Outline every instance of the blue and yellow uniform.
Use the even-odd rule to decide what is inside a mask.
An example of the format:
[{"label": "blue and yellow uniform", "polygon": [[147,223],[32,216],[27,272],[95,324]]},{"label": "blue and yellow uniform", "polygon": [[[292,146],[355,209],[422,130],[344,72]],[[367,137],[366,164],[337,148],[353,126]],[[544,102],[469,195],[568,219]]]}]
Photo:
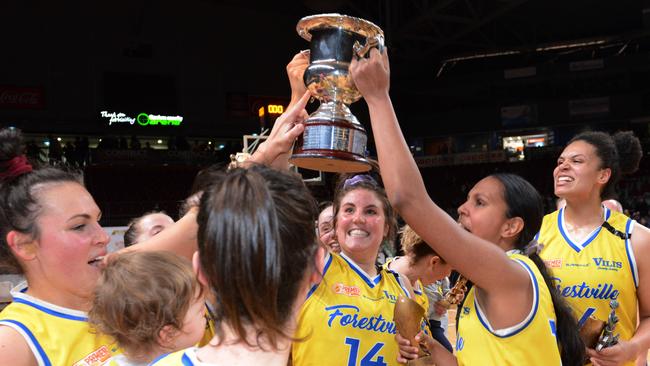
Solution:
[{"label": "blue and yellow uniform", "polygon": [[597,228],[580,243],[571,238],[565,226],[563,208],[545,216],[537,239],[544,247],[540,254],[552,276],[559,292],[571,306],[579,323],[591,315],[605,322],[611,312],[610,301],[615,300],[620,304],[615,313],[619,319],[616,328],[616,333],[620,333],[620,339],[629,340],[635,333],[637,321],[637,297],[638,275],[636,264],[629,237],[635,225],[635,221],[622,214],[603,207],[605,221],[611,226],[611,231],[602,226]]},{"label": "blue and yellow uniform", "polygon": [[[421,327],[425,334],[431,335],[431,332],[429,328],[427,318],[429,306],[429,301],[428,297],[424,291],[424,287],[419,278],[412,287],[413,292],[414,296],[413,300],[415,300],[424,310],[422,322]],[[381,266],[384,270],[392,271],[390,268],[390,263],[394,260],[400,257],[393,257],[387,259],[385,263]],[[408,277],[401,275],[403,279],[408,281]]]},{"label": "blue and yellow uniform", "polygon": [[505,329],[495,330],[490,324],[476,298],[476,286],[470,290],[460,312],[459,327],[456,345],[458,365],[561,365],[561,359],[557,343],[555,332],[556,317],[550,293],[541,274],[536,266],[528,257],[518,254],[509,254],[510,258],[524,267],[529,275],[533,285],[534,296],[531,310],[527,317],[517,325]]},{"label": "blue and yellow uniform", "polygon": [[[429,301],[427,296],[424,291],[424,287],[419,278],[412,287],[414,294],[414,300],[421,306],[425,309],[425,317],[429,307]],[[387,258],[386,262],[381,267],[387,270],[390,270],[390,263],[398,257]]]},{"label": "blue and yellow uniform", "polygon": [[354,366],[370,364],[397,365],[398,346],[395,340],[396,328],[393,317],[395,303],[399,295],[409,296],[408,291],[397,273],[382,268],[375,277],[370,277],[350,259],[343,254],[330,254],[326,257],[322,281],[310,290],[308,297],[301,310],[297,338],[305,337],[306,341],[294,342],[292,348],[293,366],[332,364]]},{"label": "blue and yellow uniform", "polygon": [[205,331],[203,336],[199,342],[197,346],[201,347],[208,344],[215,334],[215,322],[214,311],[211,305],[206,301],[205,308],[205,314],[206,322]]},{"label": "blue and yellow uniform", "polygon": [[113,355],[119,353],[116,343],[109,337],[92,332],[85,312],[65,308],[42,301],[26,294],[27,286],[23,283],[11,291],[13,302],[0,313],[0,325],[11,327],[24,337],[40,366],[59,365],[83,366],[102,365]]},{"label": "blue and yellow uniform", "polygon": [[185,366],[204,365],[197,358],[196,353],[199,348],[193,347],[186,349],[175,352],[162,355],[153,360],[149,365],[152,366]]}]

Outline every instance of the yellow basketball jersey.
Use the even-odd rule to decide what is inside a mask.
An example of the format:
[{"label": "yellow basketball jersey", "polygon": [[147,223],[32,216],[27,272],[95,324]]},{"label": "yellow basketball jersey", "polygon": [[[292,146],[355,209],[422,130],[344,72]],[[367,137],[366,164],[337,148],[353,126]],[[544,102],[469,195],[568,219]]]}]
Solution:
[{"label": "yellow basketball jersey", "polygon": [[533,284],[534,295],[532,308],[528,316],[519,324],[507,329],[494,330],[485,316],[475,296],[476,287],[472,288],[468,293],[462,308],[457,310],[460,312],[459,325],[456,346],[458,365],[561,365],[561,359],[555,333],[556,318],[550,293],[539,270],[528,257],[517,254],[511,254],[510,258],[525,268],[529,275]]},{"label": "yellow basketball jersey", "polygon": [[292,349],[293,365],[298,366],[327,364],[332,365],[362,366],[369,365],[397,365],[398,346],[395,340],[396,328],[393,317],[395,303],[399,295],[410,296],[397,273],[382,268],[374,278],[370,277],[350,259],[343,255],[329,254],[325,262],[322,281],[311,289],[300,313],[297,337],[307,337],[303,342],[294,342]]},{"label": "yellow basketball jersey", "polygon": [[201,347],[208,344],[215,334],[215,320],[213,316],[214,312],[211,308],[211,305],[206,301],[205,308],[205,312],[206,324],[204,334],[200,341],[199,340],[198,346]]},{"label": "yellow basketball jersey", "polygon": [[24,282],[12,291],[13,302],[0,313],[0,325],[11,327],[23,336],[33,353],[40,366],[61,365],[81,366],[102,365],[113,355],[119,353],[117,345],[110,337],[97,334],[91,330],[85,312],[65,308],[42,301],[26,294],[27,287]]},{"label": "yellow basketball jersey", "polygon": [[193,347],[186,349],[175,352],[162,355],[153,360],[148,366],[188,366],[199,365],[203,364],[196,358],[196,352],[199,348]]},{"label": "yellow basketball jersey", "polygon": [[604,219],[616,234],[603,227],[596,228],[581,244],[572,239],[565,228],[564,219],[564,208],[545,216],[537,239],[544,247],[540,254],[550,272],[559,292],[571,306],[579,323],[591,315],[605,322],[611,312],[610,301],[615,300],[620,304],[615,313],[620,318],[615,330],[622,340],[628,340],[635,334],[637,318],[637,300],[636,289],[638,282],[638,274],[630,240],[624,237],[631,234],[636,222],[622,214],[604,208]]},{"label": "yellow basketball jersey", "polygon": [[[424,287],[419,278],[412,287],[415,295],[414,300],[425,309],[425,315],[428,310],[429,306],[429,302],[425,292],[424,291]],[[382,266],[385,270],[390,270],[390,263],[398,257],[391,257],[393,258],[388,258]]]}]

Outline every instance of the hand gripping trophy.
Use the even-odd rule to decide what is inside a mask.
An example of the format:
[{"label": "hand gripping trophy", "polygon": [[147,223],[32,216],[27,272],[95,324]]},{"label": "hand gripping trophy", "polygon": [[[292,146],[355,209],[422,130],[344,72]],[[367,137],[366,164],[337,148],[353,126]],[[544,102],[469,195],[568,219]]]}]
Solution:
[{"label": "hand gripping trophy", "polygon": [[320,100],[320,107],[306,120],[304,133],[296,142],[290,162],[298,167],[329,172],[360,172],[370,170],[370,165],[366,157],[366,149],[367,135],[363,127],[349,109],[348,105],[360,99],[361,95],[354,84],[348,70],[353,57],[364,57],[372,47],[384,48],[384,32],[376,25],[366,20],[339,14],[322,14],[302,18],[297,25],[297,30],[300,36],[310,42],[310,64],[305,71],[304,76],[305,83],[312,96]]}]

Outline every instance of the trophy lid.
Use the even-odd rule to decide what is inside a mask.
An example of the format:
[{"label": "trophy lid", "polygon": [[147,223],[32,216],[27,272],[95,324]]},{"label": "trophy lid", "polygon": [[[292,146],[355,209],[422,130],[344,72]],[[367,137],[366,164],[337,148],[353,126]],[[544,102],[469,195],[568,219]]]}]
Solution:
[{"label": "trophy lid", "polygon": [[368,38],[378,36],[383,38],[384,34],[381,28],[369,21],[363,19],[335,13],[329,13],[325,14],[321,14],[304,17],[297,24],[296,29],[299,35],[307,41],[311,41],[312,36],[310,32],[312,29],[333,28],[340,28],[359,34]]}]

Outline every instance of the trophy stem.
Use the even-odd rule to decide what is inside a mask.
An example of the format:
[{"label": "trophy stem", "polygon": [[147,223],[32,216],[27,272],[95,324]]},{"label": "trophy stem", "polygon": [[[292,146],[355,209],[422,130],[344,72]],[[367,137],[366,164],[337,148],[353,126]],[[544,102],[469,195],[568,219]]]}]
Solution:
[{"label": "trophy stem", "polygon": [[312,121],[347,122],[353,124],[357,128],[362,128],[361,124],[355,116],[351,112],[348,106],[343,102],[336,100],[330,100],[326,101],[323,101],[317,110],[313,113],[310,116],[305,122],[308,123]]}]

